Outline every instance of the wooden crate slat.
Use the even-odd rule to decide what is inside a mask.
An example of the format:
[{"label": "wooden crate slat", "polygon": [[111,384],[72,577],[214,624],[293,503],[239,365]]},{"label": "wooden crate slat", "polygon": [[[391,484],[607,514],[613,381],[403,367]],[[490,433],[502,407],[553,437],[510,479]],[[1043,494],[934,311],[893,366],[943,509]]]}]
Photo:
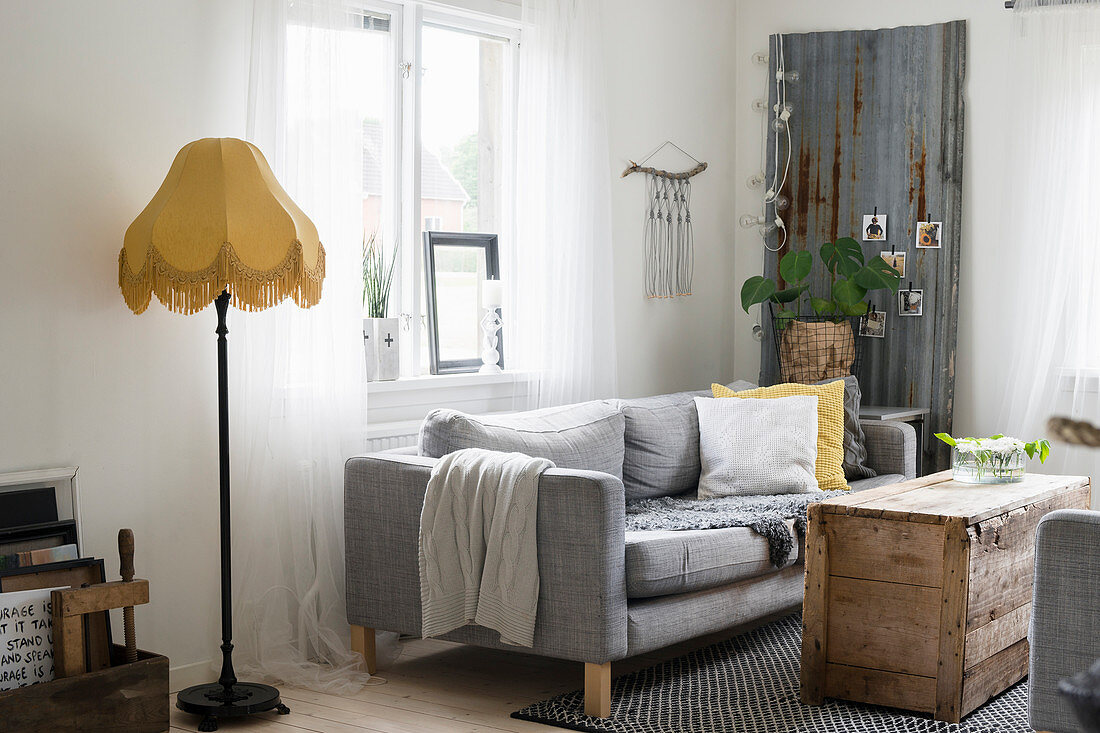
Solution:
[{"label": "wooden crate slat", "polygon": [[1028,640],[1024,638],[980,663],[967,672],[963,682],[962,701],[962,716],[968,714],[997,694],[1023,679],[1028,674]]},{"label": "wooden crate slat", "polygon": [[831,551],[829,575],[933,587],[939,587],[942,583],[944,528],[940,525],[906,522],[884,523],[873,518],[843,515],[829,516],[826,532]]},{"label": "wooden crate slat", "polygon": [[931,677],[936,675],[939,649],[936,640],[940,617],[940,589],[830,576],[828,590],[828,615],[826,620],[828,644],[826,658],[828,662]]},{"label": "wooden crate slat", "polygon": [[968,670],[1021,639],[1026,637],[1030,620],[1032,603],[1028,602],[1004,615],[967,633],[964,667]]},{"label": "wooden crate slat", "polygon": [[928,713],[933,712],[936,686],[936,678],[828,663],[825,696],[861,702],[884,705]]}]

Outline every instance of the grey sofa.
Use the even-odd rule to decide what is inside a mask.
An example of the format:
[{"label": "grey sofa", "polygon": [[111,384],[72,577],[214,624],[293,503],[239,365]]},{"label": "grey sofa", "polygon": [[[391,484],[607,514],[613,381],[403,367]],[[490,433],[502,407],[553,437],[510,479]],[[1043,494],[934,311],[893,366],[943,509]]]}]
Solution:
[{"label": "grey sofa", "polygon": [[1081,730],[1068,701],[1058,693],[1058,682],[1088,669],[1100,655],[1100,512],[1077,510],[1058,510],[1045,515],[1039,522],[1036,535],[1033,601],[1029,635],[1029,723],[1033,729],[1055,733],[1077,733]]},{"label": "grey sofa", "polygon": [[[699,391],[639,399],[590,403],[552,412],[523,413],[482,421],[442,410],[430,416],[421,430],[420,453],[440,455],[460,447],[481,447],[545,455],[559,466],[543,474],[539,484],[537,533],[540,585],[534,648],[519,649],[502,645],[496,632],[471,624],[441,638],[492,648],[507,648],[585,663],[585,713],[603,717],[610,713],[610,662],[730,628],[800,605],[803,593],[802,556],[780,569],[770,564],[767,541],[746,528],[664,532],[625,532],[625,500],[693,491],[699,480],[698,419],[692,399]],[[354,646],[372,671],[374,629],[419,636],[422,628],[417,539],[423,499],[435,457],[387,452],[350,458],[345,467],[345,503],[347,612]],[[864,422],[868,463],[880,476],[849,483],[855,491],[915,476],[915,431],[909,423]],[[570,446],[570,454],[553,453],[552,443],[562,439]]]}]

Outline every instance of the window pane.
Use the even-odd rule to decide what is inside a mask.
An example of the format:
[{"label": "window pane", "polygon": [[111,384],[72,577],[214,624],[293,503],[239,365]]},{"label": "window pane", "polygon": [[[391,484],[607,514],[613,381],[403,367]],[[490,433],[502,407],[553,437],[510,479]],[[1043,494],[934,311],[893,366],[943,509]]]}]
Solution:
[{"label": "window pane", "polygon": [[[397,221],[395,182],[396,150],[395,135],[396,101],[394,86],[395,56],[388,15],[363,15],[364,31],[360,33],[361,40],[355,47],[355,57],[352,65],[360,70],[356,95],[362,121],[363,144],[362,163],[364,241],[369,242],[372,236],[383,250],[388,263],[393,250],[397,229]],[[391,311],[397,308],[394,301]]]},{"label": "window pane", "polygon": [[439,338],[439,357],[441,361],[480,359],[480,284],[486,279],[485,254],[482,248],[454,246],[437,246],[435,250],[435,269]]},{"label": "window pane", "polygon": [[421,213],[425,230],[500,233],[501,190],[506,63],[509,47],[505,41],[444,28],[426,26],[423,30],[423,43],[421,199]]},{"label": "window pane", "polygon": [[[509,116],[511,47],[506,40],[426,24],[422,29],[421,146],[421,231],[502,233],[503,175],[506,168],[507,141],[504,128]],[[440,360],[444,361],[480,359],[480,282],[485,279],[483,255],[456,249],[452,256],[439,257],[436,272]],[[422,341],[422,369],[427,369],[427,338],[431,337],[425,330]]]},{"label": "window pane", "polygon": [[[292,66],[288,69],[290,133],[300,124],[311,122],[323,129],[329,122],[312,119],[319,111],[327,109],[333,89],[339,89],[341,122],[347,121],[356,139],[346,141],[356,146],[361,126],[362,144],[361,158],[348,162],[355,169],[347,171],[357,185],[362,184],[362,209],[364,238],[369,239],[373,235],[391,251],[395,232],[395,139],[396,106],[394,85],[395,55],[389,15],[376,13],[348,14],[346,25],[334,28],[303,22],[288,26],[287,44],[289,58],[303,58],[322,70],[338,59],[335,71],[339,76],[331,87],[309,82],[304,69]],[[310,17],[310,9],[306,7],[299,10],[306,22]]]}]

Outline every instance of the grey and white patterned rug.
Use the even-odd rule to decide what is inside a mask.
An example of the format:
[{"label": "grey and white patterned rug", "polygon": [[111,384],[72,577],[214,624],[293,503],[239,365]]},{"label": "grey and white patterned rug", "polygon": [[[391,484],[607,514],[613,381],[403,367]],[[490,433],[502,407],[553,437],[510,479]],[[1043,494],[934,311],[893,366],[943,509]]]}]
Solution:
[{"label": "grey and white patterned rug", "polygon": [[1026,681],[1019,683],[954,725],[891,709],[827,699],[823,707],[803,706],[799,700],[800,689],[801,617],[796,613],[748,633],[613,680],[611,717],[604,720],[583,715],[583,692],[575,691],[537,703],[513,713],[512,717],[569,729],[599,733],[1031,733],[1026,714]]}]

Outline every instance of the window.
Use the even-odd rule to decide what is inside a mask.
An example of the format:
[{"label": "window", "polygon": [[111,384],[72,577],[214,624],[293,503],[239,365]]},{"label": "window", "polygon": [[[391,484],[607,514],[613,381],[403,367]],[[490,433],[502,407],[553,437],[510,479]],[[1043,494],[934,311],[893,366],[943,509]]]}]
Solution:
[{"label": "window", "polygon": [[[402,316],[402,377],[429,373],[429,337],[423,233],[428,231],[495,234],[504,254],[510,247],[518,27],[515,21],[413,1],[365,3],[360,7],[365,38],[354,61],[363,92],[363,208],[364,242],[373,236],[389,257],[395,243],[400,244],[399,257],[390,304],[390,315]],[[469,325],[465,315],[439,319],[440,343],[466,343],[476,331],[480,313],[473,309]],[[516,13],[513,5],[500,4],[504,12]]]}]

